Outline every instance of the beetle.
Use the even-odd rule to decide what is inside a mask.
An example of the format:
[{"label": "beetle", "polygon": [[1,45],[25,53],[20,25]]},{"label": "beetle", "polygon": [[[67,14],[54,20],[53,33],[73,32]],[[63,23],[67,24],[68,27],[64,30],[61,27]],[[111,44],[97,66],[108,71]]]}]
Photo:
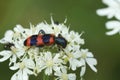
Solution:
[{"label": "beetle", "polygon": [[37,35],[32,35],[25,40],[24,43],[25,46],[34,46],[38,47],[49,46],[54,44],[58,44],[56,45],[63,47],[61,48],[66,48],[67,44],[67,40],[63,37],[62,37],[60,33],[58,36],[56,36],[53,34],[47,34],[42,30],[41,29]]}]

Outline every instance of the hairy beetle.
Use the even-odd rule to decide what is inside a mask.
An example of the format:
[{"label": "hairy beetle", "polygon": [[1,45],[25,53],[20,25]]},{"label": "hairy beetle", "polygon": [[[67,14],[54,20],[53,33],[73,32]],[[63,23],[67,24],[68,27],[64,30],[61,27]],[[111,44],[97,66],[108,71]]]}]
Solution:
[{"label": "hairy beetle", "polygon": [[61,36],[61,35],[60,33],[57,37],[53,34],[47,34],[42,30],[40,30],[38,34],[39,35],[33,35],[29,37],[24,41],[24,45],[27,46],[35,46],[40,47],[47,46],[55,44],[58,44],[56,45],[63,47],[61,48],[65,48],[67,45],[67,40]]}]

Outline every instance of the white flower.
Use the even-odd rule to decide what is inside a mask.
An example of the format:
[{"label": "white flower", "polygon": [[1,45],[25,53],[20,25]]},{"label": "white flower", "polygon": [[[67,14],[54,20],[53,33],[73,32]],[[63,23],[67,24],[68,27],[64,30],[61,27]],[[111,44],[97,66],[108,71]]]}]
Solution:
[{"label": "white flower", "polygon": [[[106,28],[109,29],[112,31],[106,32],[107,35],[113,35],[117,33],[120,33],[120,21],[116,21],[115,19],[114,21],[109,21],[106,23]],[[112,29],[112,30],[111,29]]]},{"label": "white flower", "polygon": [[120,20],[120,0],[102,0],[104,4],[108,5],[108,7],[107,8],[99,9],[97,10],[97,14],[101,16],[107,16],[110,20],[110,18],[114,17]]},{"label": "white flower", "polygon": [[43,56],[39,57],[41,58],[37,60],[39,60],[40,67],[39,65],[40,68],[38,69],[42,69],[40,70],[45,69],[45,74],[48,75],[52,74],[53,70],[56,70],[57,67],[61,65],[62,61],[63,60],[59,59],[60,55],[56,53],[54,57],[51,52],[47,52],[43,53]]},{"label": "white flower", "polygon": [[63,58],[66,60],[66,58],[69,62],[69,65],[71,69],[75,71],[78,67],[82,66],[82,64],[79,59],[80,57],[80,51],[71,51],[66,49],[65,52],[66,52],[66,56],[65,54]]},{"label": "white flower", "polygon": [[[3,50],[5,51],[1,51],[0,54],[0,56],[3,58],[0,58],[0,62],[2,62],[6,60],[11,57],[12,53],[13,52],[9,51]],[[15,58],[16,58],[16,57],[15,56]]]},{"label": "white flower", "polygon": [[83,65],[81,69],[80,76],[83,76],[85,72],[86,68],[86,62],[88,64],[93,71],[97,72],[97,68],[96,70],[95,65],[97,65],[97,62],[95,58],[94,58],[92,53],[87,51],[89,50],[87,49],[81,49],[81,62]]},{"label": "white flower", "polygon": [[1,43],[5,44],[6,43],[10,42],[11,44],[13,35],[14,34],[12,30],[8,30],[7,32],[6,30],[6,34],[5,32],[4,38],[1,39],[0,42]]},{"label": "white flower", "polygon": [[79,51],[79,50],[82,44],[83,46],[84,42],[84,39],[81,38],[81,34],[76,33],[78,32],[70,31],[71,32],[67,35],[66,36],[67,41],[69,42],[67,47],[66,48],[66,52],[68,50],[69,51],[73,50],[74,51]]},{"label": "white flower", "polygon": [[81,36],[82,34],[77,33],[79,32],[70,31],[70,32],[67,38],[69,42],[74,43],[74,45],[79,45],[77,44],[81,45],[79,44],[84,44],[84,39],[81,38]]},{"label": "white flower", "polygon": [[69,73],[68,75],[67,70],[65,67],[62,67],[61,69],[55,72],[55,76],[56,76],[58,77],[54,80],[76,80],[76,75],[73,73]]},{"label": "white flower", "polygon": [[22,62],[18,62],[17,64],[13,64],[15,65],[9,68],[12,70],[16,70],[19,69],[11,78],[11,80],[29,80],[28,77],[28,76],[33,74],[33,71],[30,70],[34,69],[35,65],[33,61],[30,59],[25,58]]},{"label": "white flower", "polygon": [[0,58],[0,62],[2,62],[10,58],[10,64],[13,63],[15,63],[18,57],[19,59],[23,54],[24,56],[25,50],[23,46],[23,40],[19,38],[21,37],[17,36],[17,38],[14,36],[19,35],[21,35],[15,32],[15,34],[13,31],[9,30],[5,33],[4,39],[3,37],[0,41],[0,43],[7,44],[11,43],[14,45],[10,46],[10,50],[4,50],[0,52],[0,55],[3,57]]},{"label": "white flower", "polygon": [[9,65],[13,64],[11,63],[16,63],[17,58],[18,58],[22,57],[20,56],[25,52],[21,49],[18,50],[18,49],[14,47],[10,48],[12,49],[12,51],[6,50],[0,52],[0,57],[1,55],[0,62],[2,62],[10,58],[10,62]]},{"label": "white flower", "polygon": [[53,33],[57,36],[59,34],[60,34],[64,37],[66,38],[68,34],[69,30],[69,28],[63,24],[55,24],[52,17],[51,18],[51,25],[50,25],[53,30]]}]

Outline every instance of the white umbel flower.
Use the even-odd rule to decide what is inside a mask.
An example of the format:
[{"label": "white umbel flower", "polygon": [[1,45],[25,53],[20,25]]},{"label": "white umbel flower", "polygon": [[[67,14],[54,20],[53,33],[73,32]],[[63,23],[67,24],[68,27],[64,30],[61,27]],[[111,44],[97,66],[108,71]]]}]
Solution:
[{"label": "white umbel flower", "polygon": [[108,7],[107,8],[99,9],[97,10],[97,14],[101,16],[107,16],[108,19],[109,17],[109,19],[113,17],[114,17],[120,20],[120,0],[102,0],[104,4],[108,5]]},{"label": "white umbel flower", "polygon": [[10,67],[11,70],[15,70],[20,69],[12,76],[11,80],[29,80],[29,75],[32,75],[33,73],[32,69],[34,69],[35,65],[33,61],[30,59],[25,58],[23,61],[18,63],[14,64],[14,66]]},{"label": "white umbel flower", "polygon": [[64,59],[67,59],[69,63],[69,67],[74,71],[79,67],[83,65],[80,61],[79,59],[81,54],[80,55],[80,51],[74,51],[76,52],[69,50],[66,49],[65,53],[66,51],[66,55],[64,55]]},{"label": "white umbel flower", "polygon": [[[4,39],[3,37],[0,41],[0,43],[5,44],[13,43],[11,44],[13,44],[10,48],[10,50],[4,50],[0,52],[0,56],[2,56],[2,58],[0,58],[0,62],[2,62],[10,58],[10,64],[13,63],[15,63],[17,59],[18,58],[19,58],[24,55],[25,51],[23,44],[23,39],[21,39],[20,35],[20,31],[19,33],[15,31],[14,33],[12,30],[8,30],[5,34]],[[17,28],[16,26],[15,28]],[[8,46],[10,46],[9,44]]]},{"label": "white umbel flower", "polygon": [[107,29],[111,29],[111,31],[106,32],[106,35],[110,35],[108,36],[114,35],[118,33],[120,33],[120,0],[102,0],[104,4],[108,5],[108,7],[107,8],[99,9],[97,10],[97,14],[101,16],[107,16],[108,19],[110,19],[114,17],[117,19],[115,20],[114,20],[106,22],[106,25],[105,25]]},{"label": "white umbel flower", "polygon": [[[63,23],[56,24],[53,20],[51,17],[51,24],[49,24],[46,22],[42,22],[35,26],[31,24],[30,23],[30,28],[24,28],[20,25],[17,25],[13,30],[9,30],[7,31],[2,39],[0,39],[0,43],[5,45],[8,48],[0,52],[0,62],[7,61],[5,60],[10,60],[9,65],[10,69],[13,70],[18,70],[11,78],[11,80],[29,80],[29,75],[32,75],[39,76],[39,74],[44,74],[44,76],[48,76],[48,79],[40,75],[42,80],[50,80],[49,77],[50,76],[52,75],[53,79],[60,80],[74,80],[78,79],[76,73],[76,72],[80,67],[82,71],[82,77],[85,72],[85,69],[83,70],[85,63],[87,63],[93,71],[97,71],[95,67],[94,66],[97,62],[95,58],[93,57],[93,53],[91,57],[90,55],[91,53],[86,50],[81,50],[81,46],[86,42],[83,41],[85,40],[81,38],[82,32],[80,35],[79,33],[74,31],[70,31],[68,27]],[[86,53],[86,57],[82,55],[85,55],[82,53]],[[46,35],[49,37],[44,37],[42,36]],[[40,46],[38,44],[39,42]],[[50,43],[49,45],[47,44]]]},{"label": "white umbel flower", "polygon": [[91,52],[88,52],[88,49],[81,49],[81,60],[80,60],[83,65],[81,69],[80,76],[83,76],[85,72],[86,68],[86,62],[94,72],[97,72],[97,68],[96,70],[95,65],[97,65],[97,60],[96,60]]},{"label": "white umbel flower", "polygon": [[56,55],[53,57],[51,52],[46,52],[42,54],[44,56],[42,56],[36,61],[38,61],[37,64],[39,61],[40,64],[39,69],[42,69],[40,71],[44,69],[45,69],[45,74],[48,75],[52,74],[53,73],[53,69],[54,70],[61,65],[62,61],[60,58],[59,60],[60,54],[56,53],[58,54],[54,54]]}]

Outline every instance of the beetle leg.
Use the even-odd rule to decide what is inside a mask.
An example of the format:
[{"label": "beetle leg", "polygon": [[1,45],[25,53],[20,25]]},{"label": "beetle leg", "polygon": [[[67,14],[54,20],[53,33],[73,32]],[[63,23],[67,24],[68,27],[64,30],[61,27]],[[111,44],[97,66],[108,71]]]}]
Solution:
[{"label": "beetle leg", "polygon": [[64,51],[62,47],[60,45],[56,45],[58,46],[58,51]]}]

